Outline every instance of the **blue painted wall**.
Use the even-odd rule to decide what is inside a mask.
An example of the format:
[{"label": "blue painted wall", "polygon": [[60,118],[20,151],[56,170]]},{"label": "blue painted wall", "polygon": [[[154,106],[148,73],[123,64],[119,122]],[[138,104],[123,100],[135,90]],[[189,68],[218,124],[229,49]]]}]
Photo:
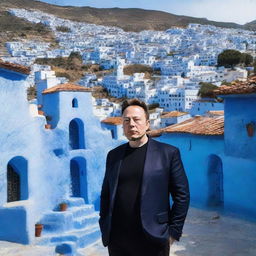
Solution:
[{"label": "blue painted wall", "polygon": [[209,156],[214,154],[223,158],[224,142],[222,136],[201,136],[189,134],[167,133],[169,134],[164,134],[156,139],[165,143],[170,144],[179,148],[181,153],[183,163],[189,180],[191,196],[191,204],[195,206],[206,207],[208,199],[208,176],[207,176]]},{"label": "blue painted wall", "polygon": [[[225,154],[225,141],[223,136],[201,136],[189,134],[180,134],[171,133],[167,134],[164,134],[156,140],[158,140],[175,146],[180,149],[183,162],[189,180],[191,195],[191,205],[196,207],[209,208],[209,197],[212,190],[211,186],[214,184],[210,181],[209,170],[209,165],[212,158],[219,158],[222,166],[223,184],[223,207],[218,208],[229,214],[235,214],[241,217],[246,217],[256,220],[256,185],[256,161],[250,157],[246,159],[240,156],[240,147],[236,148],[232,146],[233,151],[229,150],[230,154],[234,155],[238,155],[238,157],[232,156]],[[241,140],[237,133],[236,141]],[[246,145],[242,140],[240,143]]]},{"label": "blue painted wall", "polygon": [[42,104],[43,105],[42,110],[44,111],[44,115],[49,117],[50,118],[47,122],[47,123],[52,125],[52,129],[56,127],[58,123],[60,118],[59,99],[59,93],[53,93],[51,94],[47,94],[42,96],[43,99]]},{"label": "blue painted wall", "polygon": [[29,244],[29,236],[27,228],[27,212],[25,208],[21,206],[21,207],[15,206],[17,207],[11,208],[4,208],[0,207],[0,219],[5,221],[0,221],[0,239],[3,240],[25,244]]},{"label": "blue painted wall", "polygon": [[25,80],[27,76],[20,73],[18,73],[14,71],[8,70],[1,68],[0,69],[0,76],[3,80],[4,79],[11,81],[23,81]]},{"label": "blue painted wall", "polygon": [[255,125],[255,131],[256,129],[256,94],[248,94],[250,95],[230,96],[224,96],[225,102],[225,154],[236,157],[248,159],[252,159],[256,160],[256,151],[255,153],[256,145],[256,136],[250,137],[248,136],[246,128],[246,124],[253,122]]},{"label": "blue painted wall", "polygon": [[[99,196],[105,169],[105,160],[107,152],[119,142],[113,141],[109,133],[101,129],[100,121],[92,115],[91,94],[86,92],[60,92],[43,96],[43,110],[47,115],[51,115],[54,129],[45,129],[46,120],[44,116],[30,112],[30,106],[27,100],[26,85],[26,76],[7,70],[0,70],[0,104],[5,107],[0,109],[1,120],[0,128],[0,240],[24,243],[33,243],[35,236],[35,224],[48,212],[54,209],[58,203],[72,196],[71,185],[73,180],[72,173],[72,160],[76,165],[77,183],[80,195],[88,204],[94,204],[95,208],[99,210]],[[21,196],[19,201],[7,202],[8,186],[7,167],[10,163],[13,169],[19,175]],[[74,149],[70,148],[69,127],[72,120],[79,120],[79,125],[83,124],[83,133],[81,129],[78,136],[80,146]],[[78,107],[74,108],[71,101],[76,98],[78,102]]]}]

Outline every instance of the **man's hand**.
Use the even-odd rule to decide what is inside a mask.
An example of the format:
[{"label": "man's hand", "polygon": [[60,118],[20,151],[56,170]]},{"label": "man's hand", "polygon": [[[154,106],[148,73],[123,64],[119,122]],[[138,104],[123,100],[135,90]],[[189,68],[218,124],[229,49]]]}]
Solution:
[{"label": "man's hand", "polygon": [[174,243],[175,239],[171,237],[170,236],[169,241],[170,246]]}]

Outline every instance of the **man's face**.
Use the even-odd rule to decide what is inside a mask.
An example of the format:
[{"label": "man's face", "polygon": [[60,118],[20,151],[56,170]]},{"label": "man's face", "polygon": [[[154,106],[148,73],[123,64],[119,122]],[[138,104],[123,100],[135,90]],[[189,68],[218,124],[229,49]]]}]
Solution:
[{"label": "man's face", "polygon": [[134,141],[141,138],[146,132],[148,130],[149,126],[149,120],[146,119],[146,115],[144,110],[142,107],[138,106],[129,106],[124,110],[123,117],[123,126],[124,134],[127,138],[129,140]]}]

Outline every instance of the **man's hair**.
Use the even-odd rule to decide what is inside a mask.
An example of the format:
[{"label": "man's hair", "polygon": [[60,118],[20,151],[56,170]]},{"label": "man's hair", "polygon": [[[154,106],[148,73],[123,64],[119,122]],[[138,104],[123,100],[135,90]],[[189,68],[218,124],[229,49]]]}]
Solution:
[{"label": "man's hair", "polygon": [[122,106],[122,114],[123,114],[126,108],[130,106],[138,106],[142,108],[143,108],[144,111],[146,116],[146,119],[149,120],[149,114],[147,105],[142,101],[136,98],[132,99],[130,99],[123,101]]}]

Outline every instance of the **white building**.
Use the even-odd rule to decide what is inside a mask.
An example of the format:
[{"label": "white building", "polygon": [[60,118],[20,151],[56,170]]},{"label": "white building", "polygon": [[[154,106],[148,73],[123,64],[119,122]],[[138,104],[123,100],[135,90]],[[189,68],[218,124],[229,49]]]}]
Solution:
[{"label": "white building", "polygon": [[160,124],[161,128],[162,128],[175,124],[182,122],[190,118],[191,118],[190,114],[186,112],[174,111],[170,111],[172,112],[164,113],[161,117],[161,122]]},{"label": "white building", "polygon": [[224,110],[224,104],[221,102],[216,101],[216,99],[201,99],[197,100],[192,103],[192,107],[189,112],[190,112],[191,116],[201,115],[205,115],[210,111],[217,111]]}]

